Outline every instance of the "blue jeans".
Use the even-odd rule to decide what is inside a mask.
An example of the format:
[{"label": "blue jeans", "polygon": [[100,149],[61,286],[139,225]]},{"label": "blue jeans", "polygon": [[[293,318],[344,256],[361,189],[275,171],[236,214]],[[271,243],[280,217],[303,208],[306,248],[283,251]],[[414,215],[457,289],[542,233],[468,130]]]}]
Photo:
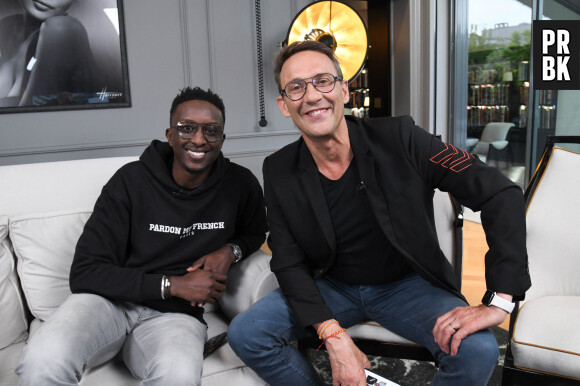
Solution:
[{"label": "blue jeans", "polygon": [[[497,362],[499,352],[496,339],[489,330],[478,331],[462,340],[457,356],[446,355],[434,341],[432,331],[437,317],[459,306],[467,306],[465,302],[446,290],[434,286],[414,273],[399,281],[385,285],[347,285],[328,278],[317,279],[316,283],[326,304],[330,308],[342,327],[347,328],[363,321],[374,320],[394,333],[426,347],[439,360],[439,370],[430,385],[486,385]],[[228,334],[229,345],[243,361],[268,383],[274,385],[317,385],[323,383],[311,365],[290,342],[310,334],[307,330],[296,325],[293,313],[279,289],[260,300],[246,312],[237,316],[231,323]]]},{"label": "blue jeans", "polygon": [[113,358],[119,353],[133,376],[142,380],[142,385],[199,385],[201,380],[204,344],[207,336],[207,327],[192,316],[178,313],[162,313],[143,306],[128,302],[115,302],[96,295],[88,294],[72,294],[36,332],[25,347],[21,361],[16,371],[19,376],[19,385],[69,385],[78,384],[85,369],[99,365]]}]

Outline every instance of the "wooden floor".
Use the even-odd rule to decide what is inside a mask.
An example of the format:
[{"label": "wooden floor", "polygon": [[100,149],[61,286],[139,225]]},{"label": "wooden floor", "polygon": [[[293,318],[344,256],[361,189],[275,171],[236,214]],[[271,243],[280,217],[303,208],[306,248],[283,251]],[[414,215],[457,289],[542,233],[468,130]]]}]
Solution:
[{"label": "wooden floor", "polygon": [[[481,224],[469,221],[464,221],[463,238],[463,263],[462,292],[471,305],[476,305],[481,304],[481,299],[486,290],[485,280],[484,257],[488,249],[483,230]],[[499,326],[507,330],[509,327],[509,317]],[[271,253],[266,244],[263,244],[262,249],[269,253]]]},{"label": "wooden floor", "polygon": [[[470,305],[476,305],[481,304],[481,299],[486,289],[484,271],[485,273],[484,258],[488,248],[483,230],[481,224],[469,221],[464,221],[463,238],[463,264],[462,287],[462,292],[467,299]],[[507,330],[509,327],[509,317],[499,326]]]}]

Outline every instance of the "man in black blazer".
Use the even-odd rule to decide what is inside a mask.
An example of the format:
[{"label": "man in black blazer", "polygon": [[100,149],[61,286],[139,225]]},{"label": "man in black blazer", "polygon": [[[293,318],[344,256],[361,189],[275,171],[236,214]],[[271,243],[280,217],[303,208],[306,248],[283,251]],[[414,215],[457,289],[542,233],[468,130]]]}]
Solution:
[{"label": "man in black blazer", "polygon": [[[275,76],[280,92],[277,102],[283,115],[291,118],[301,133],[301,138],[265,159],[263,167],[265,196],[270,230],[268,241],[273,254],[271,267],[281,287],[233,321],[229,333],[230,343],[235,352],[268,383],[293,385],[320,384],[320,379],[306,359],[291,345],[291,341],[314,331],[327,347],[335,385],[366,385],[364,369],[370,367],[368,359],[355,345],[345,329],[364,320],[375,320],[390,330],[429,349],[440,363],[440,370],[431,384],[486,385],[499,356],[497,342],[488,328],[502,323],[513,307],[513,299],[522,299],[530,284],[526,254],[524,203],[521,189],[496,170],[487,166],[468,153],[445,143],[416,126],[410,117],[363,119],[344,116],[344,105],[349,99],[348,87],[332,50],[315,41],[290,44],[275,59]],[[486,279],[488,294],[479,306],[469,306],[460,292],[451,266],[439,248],[433,216],[433,192],[435,188],[452,193],[461,204],[481,212],[482,222],[490,248],[486,256]]]}]

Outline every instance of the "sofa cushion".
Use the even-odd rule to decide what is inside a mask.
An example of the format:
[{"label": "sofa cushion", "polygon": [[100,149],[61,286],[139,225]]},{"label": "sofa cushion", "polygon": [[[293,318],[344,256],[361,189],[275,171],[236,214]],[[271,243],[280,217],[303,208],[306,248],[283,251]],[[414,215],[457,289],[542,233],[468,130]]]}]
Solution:
[{"label": "sofa cushion", "polygon": [[14,257],[11,251],[11,246],[8,237],[8,219],[5,215],[0,218],[0,311],[0,326],[0,350],[16,342],[24,341],[27,336],[28,325],[20,292],[19,287],[18,279],[16,274]]},{"label": "sofa cushion", "polygon": [[70,294],[69,279],[69,273],[76,245],[91,211],[79,211],[55,212],[44,214],[16,216],[10,219],[10,238],[18,261],[17,268],[24,294],[33,315],[42,320],[46,320]]},{"label": "sofa cushion", "polygon": [[119,168],[129,162],[139,159],[134,157],[112,157],[12,165],[0,166],[0,180],[3,184],[0,194],[0,214],[11,216],[65,210],[91,208],[93,207],[104,185]]},{"label": "sofa cushion", "polygon": [[0,386],[8,386],[17,385],[18,381],[18,377],[15,372],[16,367],[18,366],[23,349],[25,345],[25,342],[18,342],[20,343],[15,343],[4,348],[0,349]]}]

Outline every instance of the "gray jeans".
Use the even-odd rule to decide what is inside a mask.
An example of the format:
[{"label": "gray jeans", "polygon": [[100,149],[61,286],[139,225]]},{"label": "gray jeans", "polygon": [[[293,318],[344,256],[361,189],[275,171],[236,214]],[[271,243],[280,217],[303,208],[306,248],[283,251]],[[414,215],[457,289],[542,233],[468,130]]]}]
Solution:
[{"label": "gray jeans", "polygon": [[128,368],[135,377],[142,380],[142,385],[199,385],[201,380],[204,344],[207,338],[207,327],[192,316],[178,313],[163,313],[129,302],[114,302],[97,295],[85,294],[72,294],[31,338],[24,350],[21,361],[16,371],[19,376],[19,385],[73,385],[79,382],[85,369],[104,363],[119,353]]}]

